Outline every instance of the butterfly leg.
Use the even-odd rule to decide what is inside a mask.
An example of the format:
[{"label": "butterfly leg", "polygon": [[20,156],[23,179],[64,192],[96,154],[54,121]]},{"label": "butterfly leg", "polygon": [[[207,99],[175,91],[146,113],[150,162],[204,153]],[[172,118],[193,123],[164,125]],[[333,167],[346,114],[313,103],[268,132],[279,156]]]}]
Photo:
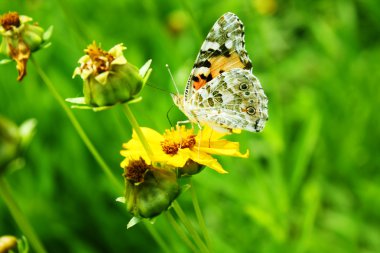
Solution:
[{"label": "butterfly leg", "polygon": [[177,124],[176,125],[178,126],[182,124],[191,124],[193,129],[193,123],[189,120],[185,120],[183,121],[177,121]]},{"label": "butterfly leg", "polygon": [[202,127],[198,121],[197,123],[199,130],[199,140],[200,140],[198,144],[198,160],[200,157],[200,146],[202,138]]}]

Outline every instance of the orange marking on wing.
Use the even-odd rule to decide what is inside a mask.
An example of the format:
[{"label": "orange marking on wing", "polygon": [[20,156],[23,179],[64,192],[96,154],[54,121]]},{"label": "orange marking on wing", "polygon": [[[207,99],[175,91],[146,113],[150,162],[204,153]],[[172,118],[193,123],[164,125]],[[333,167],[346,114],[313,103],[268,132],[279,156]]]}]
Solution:
[{"label": "orange marking on wing", "polygon": [[193,87],[196,91],[197,90],[203,87],[207,82],[206,80],[202,79],[201,79],[200,75],[196,76],[198,77],[199,81],[194,81],[193,83]]},{"label": "orange marking on wing", "polygon": [[[223,72],[225,72],[235,68],[243,68],[246,66],[241,61],[239,55],[235,52],[234,52],[228,57],[222,55],[218,56],[208,59],[209,60],[211,64],[210,71],[209,73],[201,73],[195,76],[197,80],[198,81],[193,81],[193,87],[195,90],[199,90],[201,88],[208,82],[206,79],[211,80],[219,75]],[[203,78],[201,77],[203,74]]]},{"label": "orange marking on wing", "polygon": [[231,57],[227,57],[222,55],[209,59],[210,63],[211,63],[210,72],[213,78],[214,78],[220,74],[220,71],[225,72],[235,68],[244,68],[245,66],[241,60],[240,59],[239,55],[235,52],[234,52],[229,56]]}]

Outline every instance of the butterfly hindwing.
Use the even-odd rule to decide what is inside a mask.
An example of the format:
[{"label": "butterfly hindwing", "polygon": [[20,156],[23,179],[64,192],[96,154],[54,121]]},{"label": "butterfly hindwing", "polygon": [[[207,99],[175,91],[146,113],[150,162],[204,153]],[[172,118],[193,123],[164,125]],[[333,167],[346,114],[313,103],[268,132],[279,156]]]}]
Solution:
[{"label": "butterfly hindwing", "polygon": [[257,132],[262,130],[268,117],[267,104],[267,99],[259,81],[249,70],[239,69],[232,69],[231,71],[225,72],[206,84],[203,88],[194,93],[189,99],[189,103],[192,107],[197,120],[216,127],[220,127],[228,129],[243,129]]},{"label": "butterfly hindwing", "polygon": [[232,13],[227,13],[218,19],[211,29],[204,42],[198,55],[188,81],[185,91],[185,100],[191,96],[195,91],[200,89],[208,82],[222,73],[235,68],[239,68],[251,70],[252,66],[251,62],[245,49],[244,36],[244,27],[242,23],[236,15]]}]

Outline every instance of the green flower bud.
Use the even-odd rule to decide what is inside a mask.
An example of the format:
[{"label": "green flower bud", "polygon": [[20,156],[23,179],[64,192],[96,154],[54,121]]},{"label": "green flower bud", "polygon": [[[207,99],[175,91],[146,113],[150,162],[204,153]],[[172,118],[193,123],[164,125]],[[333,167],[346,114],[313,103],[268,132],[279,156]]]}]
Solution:
[{"label": "green flower bud", "polygon": [[0,171],[6,168],[8,164],[19,156],[19,152],[20,148],[21,138],[18,127],[12,122],[0,116]]},{"label": "green flower bud", "polygon": [[177,175],[173,169],[163,168],[156,168],[150,165],[147,165],[144,160],[140,158],[140,160],[134,161],[130,161],[129,165],[125,167],[125,173],[124,173],[126,185],[126,190],[125,203],[128,211],[136,217],[148,218],[152,218],[158,215],[162,212],[166,210],[177,197],[180,192],[180,188],[177,179]]},{"label": "green flower bud", "polygon": [[0,237],[0,252],[2,253],[6,253],[11,251],[9,250],[16,249],[17,245],[17,238],[13,236],[9,235],[5,235]]},{"label": "green flower bud", "polygon": [[[0,17],[0,33],[2,36],[2,41],[0,45],[0,53],[6,55],[16,61],[19,74],[17,80],[21,81],[26,74],[26,65],[31,53],[43,48],[47,47],[51,44],[48,41],[52,34],[52,27],[49,27],[46,31],[35,23],[36,24],[30,24],[32,18],[26,16],[20,15],[16,12],[10,12]],[[6,63],[10,61],[6,59],[1,61],[0,63]]]},{"label": "green flower bud", "polygon": [[0,116],[0,174],[4,172],[9,166],[13,162],[17,161],[20,156],[21,156],[23,149],[30,140],[34,132],[35,122],[34,120],[30,120],[23,123],[20,128],[12,122],[5,118]]},{"label": "green flower bud", "polygon": [[126,49],[122,44],[116,45],[107,52],[103,50],[94,42],[84,50],[86,54],[79,59],[80,66],[75,69],[73,76],[80,75],[84,83],[83,93],[84,91],[84,98],[79,98],[67,99],[67,101],[78,104],[87,105],[85,106],[76,106],[76,108],[99,110],[106,109],[116,104],[134,101],[138,98],[138,94],[144,86],[151,71],[149,68],[151,61],[148,61],[140,70],[135,66],[127,62],[122,51]]}]

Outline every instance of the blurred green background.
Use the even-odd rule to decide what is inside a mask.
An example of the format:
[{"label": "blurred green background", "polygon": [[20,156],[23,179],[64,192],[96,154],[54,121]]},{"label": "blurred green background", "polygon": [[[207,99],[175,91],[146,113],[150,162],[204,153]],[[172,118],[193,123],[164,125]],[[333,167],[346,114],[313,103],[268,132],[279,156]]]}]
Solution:
[{"label": "blurred green background", "polygon": [[[132,63],[140,67],[147,59],[153,59],[150,83],[142,92],[143,102],[131,106],[141,125],[153,128],[161,132],[170,125],[165,115],[173,104],[168,91],[175,91],[164,64],[169,64],[179,87],[182,92],[201,44],[215,20],[228,11],[236,13],[245,25],[247,50],[253,60],[254,74],[259,77],[269,100],[269,120],[263,132],[258,134],[247,132],[229,138],[241,142],[242,150],[251,149],[250,159],[220,158],[220,162],[230,174],[222,175],[208,169],[193,178],[215,252],[380,252],[380,183],[378,171],[380,167],[379,139],[380,74],[380,4],[374,0],[305,1],[301,0],[281,1],[272,0],[220,1],[185,0],[181,1],[125,0],[108,1],[40,0],[17,1],[1,0],[0,12],[16,11],[31,17],[43,27],[54,26],[52,46],[34,55],[63,97],[82,96],[82,84],[80,78],[72,79],[71,75],[84,48],[94,40],[101,43],[106,50],[122,41],[128,48],[124,55]],[[127,230],[126,225],[131,217],[115,199],[124,193],[116,192],[80,139],[66,116],[36,73],[33,65],[29,61],[28,74],[22,83],[17,83],[15,63],[0,66],[0,113],[19,124],[30,117],[38,120],[37,132],[26,154],[25,168],[7,176],[15,197],[50,252],[162,252],[142,224]],[[131,128],[119,107],[105,112],[74,111],[89,136],[122,183],[119,149],[131,137]],[[160,216],[154,225],[177,252],[190,252],[175,233],[164,216]],[[4,204],[0,199],[0,234],[22,235]],[[178,199],[190,217],[195,220],[190,194],[186,192]],[[174,108],[170,113],[171,121],[183,120],[184,116]]]}]

